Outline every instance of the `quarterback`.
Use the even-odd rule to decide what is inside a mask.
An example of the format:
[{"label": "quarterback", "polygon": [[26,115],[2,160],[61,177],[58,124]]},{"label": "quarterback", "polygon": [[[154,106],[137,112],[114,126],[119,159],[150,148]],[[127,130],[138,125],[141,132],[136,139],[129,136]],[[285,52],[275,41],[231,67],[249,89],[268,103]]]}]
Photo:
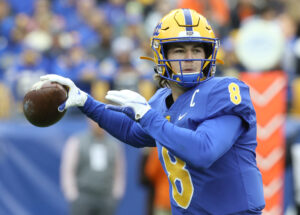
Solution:
[{"label": "quarterback", "polygon": [[95,100],[89,95],[77,88],[71,80],[57,75],[50,75],[42,76],[40,80],[49,80],[68,86],[69,90],[68,100],[59,107],[60,111],[73,106],[78,106],[83,113],[98,123],[101,127],[120,140],[135,147],[157,147],[159,158],[169,181],[169,192],[173,215],[187,214],[192,215],[199,215],[212,214],[216,215],[235,214],[261,214],[265,204],[263,192],[262,178],[256,163],[256,115],[250,98],[248,86],[237,79],[228,77],[215,77],[216,63],[221,61],[216,58],[219,46],[219,41],[215,36],[211,27],[205,17],[190,9],[176,9],[167,14],[156,26],[151,41],[155,65],[155,76],[161,87],[148,102],[140,94],[126,89],[119,91],[108,91],[106,98],[118,105],[108,105]]}]

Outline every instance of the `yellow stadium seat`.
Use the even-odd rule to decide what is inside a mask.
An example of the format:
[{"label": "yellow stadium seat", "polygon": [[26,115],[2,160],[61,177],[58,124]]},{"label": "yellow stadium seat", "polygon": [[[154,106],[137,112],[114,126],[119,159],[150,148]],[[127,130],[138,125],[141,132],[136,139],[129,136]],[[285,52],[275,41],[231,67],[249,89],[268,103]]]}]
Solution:
[{"label": "yellow stadium seat", "polygon": [[10,90],[6,87],[6,85],[0,82],[0,114],[0,118],[7,118],[11,116],[12,97],[11,94]]},{"label": "yellow stadium seat", "polygon": [[299,116],[300,118],[300,78],[297,78],[293,80],[292,87],[292,95],[293,93],[292,102],[292,106],[290,111],[292,115],[297,116]]}]

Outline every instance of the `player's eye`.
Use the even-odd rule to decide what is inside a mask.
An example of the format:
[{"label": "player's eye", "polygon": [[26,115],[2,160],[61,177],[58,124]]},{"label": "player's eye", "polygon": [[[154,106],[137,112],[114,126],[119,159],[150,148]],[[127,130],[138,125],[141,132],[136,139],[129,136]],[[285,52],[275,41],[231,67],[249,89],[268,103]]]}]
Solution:
[{"label": "player's eye", "polygon": [[194,48],[193,52],[196,53],[204,53],[204,52],[203,48],[199,47],[200,48]]},{"label": "player's eye", "polygon": [[184,49],[180,48],[176,48],[172,51],[174,51],[174,53],[184,53]]}]

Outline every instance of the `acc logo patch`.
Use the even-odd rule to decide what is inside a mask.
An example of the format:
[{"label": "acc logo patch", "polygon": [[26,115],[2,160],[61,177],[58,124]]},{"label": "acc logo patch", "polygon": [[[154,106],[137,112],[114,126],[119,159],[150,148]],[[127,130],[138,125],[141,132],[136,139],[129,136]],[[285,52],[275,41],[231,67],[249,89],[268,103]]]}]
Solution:
[{"label": "acc logo patch", "polygon": [[153,35],[154,36],[158,36],[160,32],[162,24],[162,22],[161,22],[159,23],[158,23],[154,30]]}]

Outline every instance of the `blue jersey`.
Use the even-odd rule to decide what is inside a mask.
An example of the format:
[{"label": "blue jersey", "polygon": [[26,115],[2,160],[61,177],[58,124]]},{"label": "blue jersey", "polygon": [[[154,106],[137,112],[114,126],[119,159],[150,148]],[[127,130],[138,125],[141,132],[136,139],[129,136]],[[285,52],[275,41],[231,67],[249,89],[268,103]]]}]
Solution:
[{"label": "blue jersey", "polygon": [[152,107],[137,124],[123,114],[105,110],[102,104],[89,98],[82,111],[99,123],[99,125],[121,140],[137,147],[148,146],[157,146],[160,161],[169,179],[170,189],[170,196],[173,215],[186,214],[260,214],[265,204],[263,194],[263,188],[261,175],[257,167],[255,150],[257,145],[256,136],[256,117],[249,93],[249,88],[242,82],[233,78],[213,78],[182,94],[169,109],[166,104],[166,98],[171,95],[171,90],[166,88],[158,90],[149,102]]}]

